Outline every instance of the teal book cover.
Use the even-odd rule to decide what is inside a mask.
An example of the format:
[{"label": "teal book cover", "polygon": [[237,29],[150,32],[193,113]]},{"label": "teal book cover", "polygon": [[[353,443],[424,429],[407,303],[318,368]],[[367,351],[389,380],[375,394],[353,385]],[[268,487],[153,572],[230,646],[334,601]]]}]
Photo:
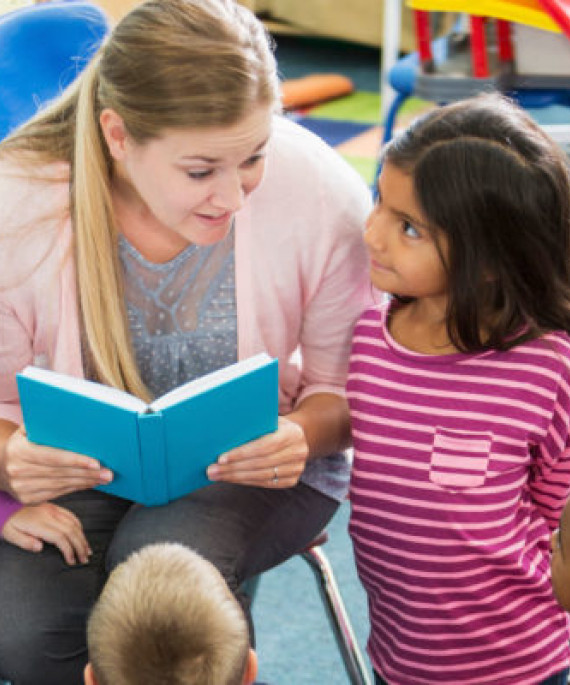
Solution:
[{"label": "teal book cover", "polygon": [[95,457],[115,474],[112,482],[99,488],[106,492],[147,505],[163,504],[209,484],[205,469],[224,452],[276,430],[278,418],[278,361],[262,353],[186,383],[148,404],[129,394],[97,383],[30,366],[16,376],[26,431],[30,441]]}]

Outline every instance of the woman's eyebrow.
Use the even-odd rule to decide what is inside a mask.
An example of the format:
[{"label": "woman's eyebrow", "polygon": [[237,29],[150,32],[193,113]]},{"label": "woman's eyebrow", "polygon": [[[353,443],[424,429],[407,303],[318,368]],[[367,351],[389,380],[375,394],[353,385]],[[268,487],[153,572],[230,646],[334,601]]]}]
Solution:
[{"label": "woman's eyebrow", "polygon": [[[211,157],[200,155],[186,155],[181,158],[181,161],[198,161],[211,164],[217,163],[222,159],[220,158]],[[250,156],[254,155],[266,146],[269,140],[269,136],[260,143],[260,144],[255,147]]]}]

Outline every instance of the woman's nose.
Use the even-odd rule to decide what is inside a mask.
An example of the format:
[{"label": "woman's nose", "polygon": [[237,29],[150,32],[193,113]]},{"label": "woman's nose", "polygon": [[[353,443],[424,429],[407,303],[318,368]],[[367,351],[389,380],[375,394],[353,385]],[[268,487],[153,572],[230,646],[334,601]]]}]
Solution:
[{"label": "woman's nose", "polygon": [[238,211],[243,206],[246,195],[243,181],[239,172],[229,172],[221,177],[214,191],[212,202],[217,206],[232,212]]}]

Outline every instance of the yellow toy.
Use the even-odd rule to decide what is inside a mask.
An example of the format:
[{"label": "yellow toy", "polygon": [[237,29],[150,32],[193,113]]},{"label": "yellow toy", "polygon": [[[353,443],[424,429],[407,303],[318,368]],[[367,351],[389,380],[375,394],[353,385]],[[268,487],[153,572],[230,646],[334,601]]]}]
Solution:
[{"label": "yellow toy", "polygon": [[[415,10],[416,30],[420,58],[424,72],[430,72],[432,60],[430,49],[428,11],[458,12],[469,16],[471,38],[472,74],[474,78],[487,78],[491,76],[486,51],[486,42],[485,21],[490,18],[496,20],[497,30],[497,43],[500,61],[504,63],[515,62],[511,38],[510,23],[532,27],[531,31],[536,30],[565,34],[565,38],[570,39],[570,0],[477,0],[468,2],[464,0],[407,0],[407,4]],[[555,47],[560,51],[569,53],[567,42],[563,39]]]},{"label": "yellow toy", "polygon": [[570,38],[570,0],[477,0],[468,2],[461,0],[408,0],[407,4],[414,9],[428,11],[439,11],[462,12],[477,16],[488,17],[519,23],[554,32],[560,32],[565,31]]}]

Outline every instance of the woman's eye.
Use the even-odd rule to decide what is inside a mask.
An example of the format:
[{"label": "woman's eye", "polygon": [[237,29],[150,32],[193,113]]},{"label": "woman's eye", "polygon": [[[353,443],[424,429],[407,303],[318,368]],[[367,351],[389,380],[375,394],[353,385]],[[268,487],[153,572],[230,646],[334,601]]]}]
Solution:
[{"label": "woman's eye", "polygon": [[416,228],[406,221],[404,221],[403,224],[403,231],[406,236],[414,238],[418,238],[421,236],[420,235]]},{"label": "woman's eye", "polygon": [[196,180],[200,180],[208,177],[214,172],[210,169],[206,170],[194,171],[188,171],[187,174],[191,179]]},{"label": "woman's eye", "polygon": [[264,158],[264,154],[256,154],[244,162],[243,166],[247,167],[251,167],[256,165],[258,162]]}]

